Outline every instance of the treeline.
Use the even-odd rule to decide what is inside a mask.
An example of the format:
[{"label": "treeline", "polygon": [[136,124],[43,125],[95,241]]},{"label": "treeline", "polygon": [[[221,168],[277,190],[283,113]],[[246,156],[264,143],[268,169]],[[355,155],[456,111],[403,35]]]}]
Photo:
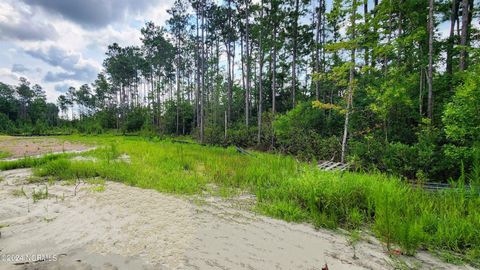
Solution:
[{"label": "treeline", "polygon": [[323,0],[263,0],[257,3],[247,0],[227,0],[217,4],[211,1],[193,1],[177,0],[169,11],[170,17],[163,28],[149,21],[141,30],[142,45],[122,47],[115,43],[108,47],[103,71],[92,85],[84,85],[78,89],[72,88],[58,99],[60,111],[78,120],[77,127],[83,132],[100,132],[110,129],[132,132],[181,135],[192,134],[204,143],[229,144],[275,150],[296,155],[302,158],[347,161],[360,169],[379,170],[412,178],[442,180],[458,176],[463,163],[465,170],[471,170],[480,135],[479,54],[479,32],[472,22],[478,20],[478,4],[471,0],[387,1],[335,0],[330,2]]},{"label": "treeline", "polygon": [[31,135],[38,135],[52,132],[52,127],[58,127],[63,122],[59,118],[59,111],[55,103],[47,103],[45,92],[41,86],[37,84],[32,86],[27,79],[21,78],[18,86],[11,86],[0,82],[0,134]]}]

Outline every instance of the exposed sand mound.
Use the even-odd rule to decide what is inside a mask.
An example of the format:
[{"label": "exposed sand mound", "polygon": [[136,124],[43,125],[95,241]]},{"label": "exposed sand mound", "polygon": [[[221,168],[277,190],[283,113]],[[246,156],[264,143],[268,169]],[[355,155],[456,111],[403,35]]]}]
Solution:
[{"label": "exposed sand mound", "polygon": [[[1,229],[0,254],[33,254],[56,255],[57,262],[40,262],[18,265],[0,261],[0,269],[320,269],[327,262],[330,269],[392,269],[395,265],[375,240],[360,243],[357,249],[358,260],[353,259],[353,252],[345,236],[326,230],[314,230],[310,225],[294,224],[265,217],[233,207],[239,201],[212,200],[200,206],[185,199],[107,181],[103,192],[93,191],[96,186],[81,184],[75,197],[73,185],[56,184],[48,186],[49,198],[33,203],[31,196],[34,188],[37,192],[45,189],[45,184],[29,184],[24,181],[32,172],[28,169],[0,172],[4,179],[0,184],[0,224],[9,226]],[[427,269],[468,269],[464,267],[448,265],[424,253],[419,253],[420,259],[400,257],[411,266],[418,265]],[[20,193],[21,186],[28,198]]]}]

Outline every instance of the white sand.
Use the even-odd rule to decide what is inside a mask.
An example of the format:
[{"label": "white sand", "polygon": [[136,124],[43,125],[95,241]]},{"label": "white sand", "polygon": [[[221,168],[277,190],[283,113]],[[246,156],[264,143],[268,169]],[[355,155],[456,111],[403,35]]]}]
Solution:
[{"label": "white sand", "polygon": [[[241,210],[229,201],[213,200],[209,203],[202,205],[191,203],[188,199],[167,195],[151,190],[146,190],[107,181],[105,192],[92,192],[92,185],[80,184],[80,191],[74,196],[74,186],[57,184],[47,186],[51,197],[34,203],[32,198],[12,195],[13,190],[19,190],[22,185],[29,197],[34,190],[45,189],[44,184],[26,184],[25,180],[32,172],[28,169],[0,172],[3,179],[0,183],[0,224],[9,226],[1,229],[0,254],[35,254],[56,255],[58,260],[54,262],[41,262],[17,265],[0,261],[0,269],[321,269],[326,262],[330,269],[393,269],[397,264],[388,257],[379,243],[375,240],[361,242],[357,249],[358,260],[353,259],[353,251],[345,236],[326,230],[315,230],[309,225],[289,223],[260,216],[248,211]],[[471,268],[445,264],[425,253],[419,253],[416,258],[399,257],[410,265],[428,269],[467,269]]]}]

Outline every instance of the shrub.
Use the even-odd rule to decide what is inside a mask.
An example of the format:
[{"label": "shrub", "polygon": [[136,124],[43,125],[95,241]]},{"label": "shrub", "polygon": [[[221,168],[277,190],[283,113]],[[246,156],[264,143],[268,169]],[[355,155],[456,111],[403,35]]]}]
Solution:
[{"label": "shrub", "polygon": [[15,133],[15,129],[16,129],[14,124],[8,117],[8,116],[3,113],[0,113],[0,133],[8,134],[12,134]]},{"label": "shrub", "polygon": [[297,105],[294,109],[283,115],[278,116],[273,124],[276,140],[276,145],[281,152],[296,155],[305,160],[318,159],[328,160],[333,159],[339,159],[341,146],[340,141],[335,135],[330,135],[329,131],[332,124],[325,115],[324,111],[314,107],[309,103],[302,103]]}]

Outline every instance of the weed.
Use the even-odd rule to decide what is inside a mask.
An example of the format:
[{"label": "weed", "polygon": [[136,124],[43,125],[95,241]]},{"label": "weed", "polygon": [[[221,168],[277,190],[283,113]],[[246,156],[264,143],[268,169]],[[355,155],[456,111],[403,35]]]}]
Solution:
[{"label": "weed", "polygon": [[86,182],[87,183],[91,185],[105,185],[105,180],[100,178],[90,178],[92,179],[87,179]]},{"label": "weed", "polygon": [[358,243],[361,239],[360,232],[357,230],[351,230],[349,236],[349,243],[352,247],[353,251],[353,259],[358,259],[357,255],[356,254],[356,247]]},{"label": "weed", "polygon": [[239,194],[240,192],[239,190],[234,188],[229,187],[225,187],[223,186],[219,188],[217,192],[220,197],[225,198],[229,198]]},{"label": "weed", "polygon": [[103,185],[96,185],[98,186],[93,186],[89,189],[93,192],[104,192],[105,190],[105,186]]},{"label": "weed", "polygon": [[44,217],[43,220],[48,223],[53,221],[54,220],[56,219],[54,218],[52,218]]},{"label": "weed", "polygon": [[23,197],[23,196],[27,198],[28,198],[28,197],[25,191],[24,190],[23,186],[20,188],[22,189],[12,190],[11,194],[14,196],[19,197]]},{"label": "weed", "polygon": [[391,259],[390,266],[391,264],[391,269],[402,270],[412,270],[421,269],[422,267],[423,266],[419,263],[412,264],[408,264],[400,257],[395,255],[391,255],[390,258]]},{"label": "weed", "polygon": [[35,176],[31,176],[26,179],[26,182],[32,184],[37,183],[41,183],[46,181],[47,179],[40,177]]},{"label": "weed", "polygon": [[[0,229],[1,231],[1,229],[10,226],[5,224],[0,224]],[[0,230],[0,236],[1,239],[1,234],[2,236],[1,232]]]},{"label": "weed", "polygon": [[453,252],[442,250],[435,250],[432,252],[438,256],[445,262],[457,265],[462,265],[463,263],[463,261],[460,254],[454,254]]},{"label": "weed", "polygon": [[34,188],[31,196],[33,200],[34,203],[38,202],[40,200],[49,198],[48,197],[48,187],[49,186],[45,185],[45,189],[37,191]]}]

